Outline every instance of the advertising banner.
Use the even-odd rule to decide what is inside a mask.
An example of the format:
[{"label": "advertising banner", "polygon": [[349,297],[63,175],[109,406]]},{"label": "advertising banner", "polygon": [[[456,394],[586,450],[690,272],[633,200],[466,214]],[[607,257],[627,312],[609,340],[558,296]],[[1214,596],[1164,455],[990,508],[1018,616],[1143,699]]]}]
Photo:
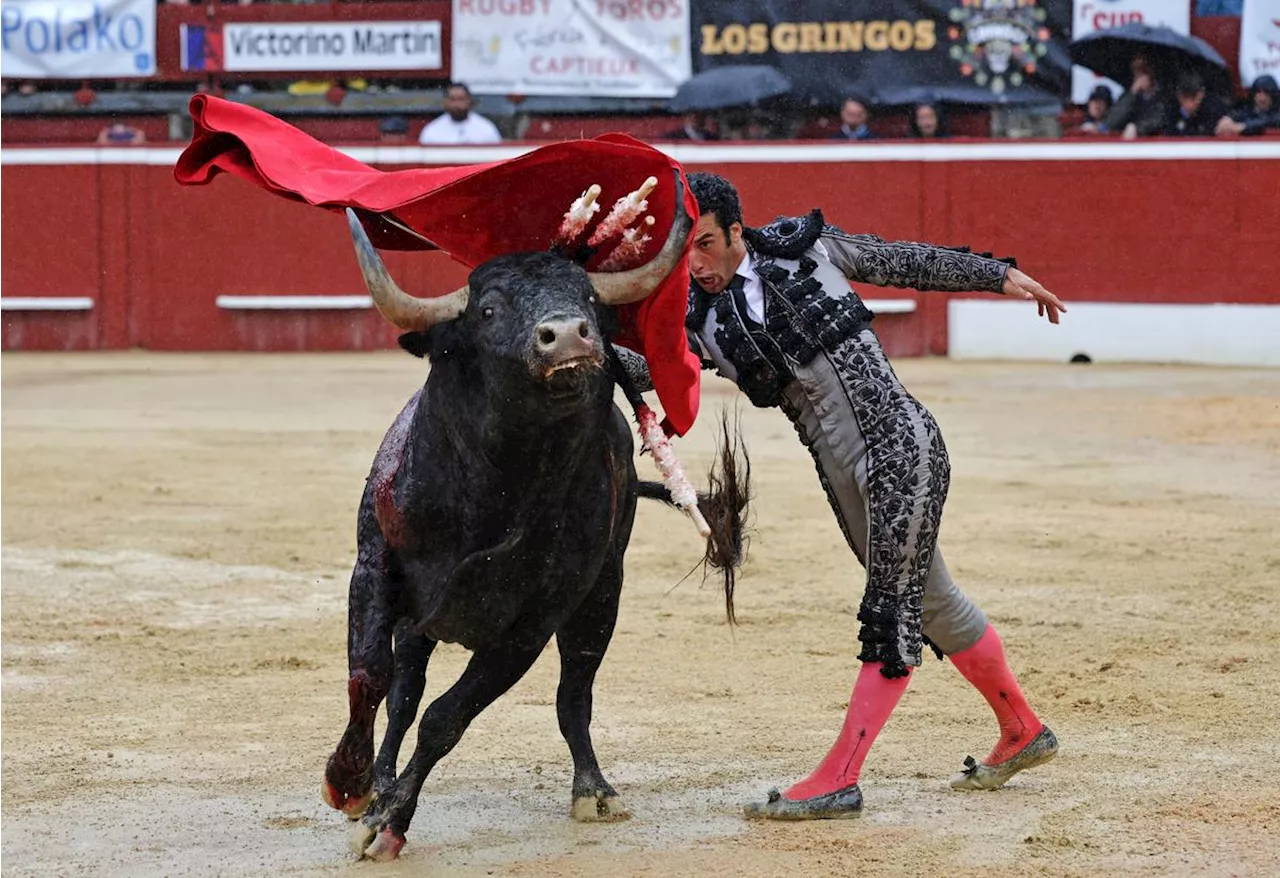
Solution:
[{"label": "advertising banner", "polygon": [[[1190,0],[1075,0],[1072,29],[1072,39],[1132,22],[1141,22],[1152,25],[1164,25],[1181,34],[1190,33]],[[1071,103],[1083,104],[1097,85],[1106,84],[1117,98],[1122,92],[1121,86],[1109,79],[1097,75],[1083,67],[1073,65],[1072,76]]]},{"label": "advertising banner", "polygon": [[837,105],[850,94],[880,105],[940,101],[980,104],[1041,104],[1066,98],[1069,74],[1066,46],[1071,14],[1070,0],[811,0],[803,4],[771,0],[722,0],[693,6],[694,67],[699,72],[725,64],[771,65],[791,78],[795,95],[816,104]]},{"label": "advertising banner", "polygon": [[689,35],[690,0],[453,0],[452,41],[452,76],[481,94],[567,95],[627,97],[670,97],[691,74]]},{"label": "advertising banner", "polygon": [[1,70],[5,78],[97,78],[142,77],[154,75],[156,60],[156,0],[1,0],[0,7]]},{"label": "advertising banner", "polygon": [[1239,66],[1242,84],[1249,87],[1256,77],[1267,74],[1280,79],[1280,0],[1244,0],[1242,12],[1240,57]]},{"label": "advertising banner", "polygon": [[229,72],[352,71],[368,73],[380,71],[435,71],[443,67],[442,24],[437,20],[410,21],[279,22],[225,23],[218,28],[201,25],[182,25],[180,35],[183,70],[219,70]]}]

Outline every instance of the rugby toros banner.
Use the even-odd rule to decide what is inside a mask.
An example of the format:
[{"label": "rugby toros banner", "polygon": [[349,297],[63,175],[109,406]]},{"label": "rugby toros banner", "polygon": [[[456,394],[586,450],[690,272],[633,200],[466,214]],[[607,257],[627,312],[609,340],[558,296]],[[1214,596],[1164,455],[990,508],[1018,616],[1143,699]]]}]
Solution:
[{"label": "rugby toros banner", "polygon": [[452,33],[452,76],[478,93],[538,95],[586,95],[624,97],[670,97],[690,74],[689,21],[690,0],[453,0]]},{"label": "rugby toros banner", "polygon": [[851,94],[880,105],[941,101],[977,104],[1036,104],[1066,97],[1071,73],[1067,50],[1072,14],[1072,0],[811,0],[802,4],[777,0],[722,0],[692,5],[694,69],[700,71],[731,63],[772,65],[790,77],[797,98],[833,106]]}]

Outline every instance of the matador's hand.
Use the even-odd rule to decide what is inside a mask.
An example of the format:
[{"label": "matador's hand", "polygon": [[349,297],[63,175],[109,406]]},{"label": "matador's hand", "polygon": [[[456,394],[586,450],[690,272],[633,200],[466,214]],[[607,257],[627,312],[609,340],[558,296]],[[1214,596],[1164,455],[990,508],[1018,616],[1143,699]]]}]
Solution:
[{"label": "matador's hand", "polygon": [[1017,268],[1009,268],[1002,289],[1002,294],[1015,298],[1036,300],[1040,316],[1047,316],[1050,323],[1057,325],[1060,321],[1060,314],[1067,310],[1061,301],[1038,282]]}]

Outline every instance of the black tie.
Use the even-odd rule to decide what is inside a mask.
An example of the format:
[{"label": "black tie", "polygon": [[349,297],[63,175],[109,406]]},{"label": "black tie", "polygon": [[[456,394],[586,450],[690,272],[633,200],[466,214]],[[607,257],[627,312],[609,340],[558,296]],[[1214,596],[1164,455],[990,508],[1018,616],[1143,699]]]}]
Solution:
[{"label": "black tie", "polygon": [[745,288],[746,278],[741,275],[735,274],[727,288],[732,294],[736,308],[743,323],[749,329],[758,329],[760,325],[750,316],[745,295]]}]

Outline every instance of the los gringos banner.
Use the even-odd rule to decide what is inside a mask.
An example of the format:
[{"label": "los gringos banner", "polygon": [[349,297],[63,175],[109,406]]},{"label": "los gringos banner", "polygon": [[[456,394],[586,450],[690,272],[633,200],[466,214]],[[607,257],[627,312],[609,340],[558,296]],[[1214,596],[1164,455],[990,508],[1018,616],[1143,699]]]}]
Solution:
[{"label": "los gringos banner", "polygon": [[1072,0],[808,0],[803,4],[778,0],[719,0],[713,3],[692,3],[694,70],[701,71],[729,64],[763,64],[775,67],[791,78],[796,96],[815,103],[836,104],[852,93],[874,103],[903,104],[929,100],[983,104],[1026,104],[1066,98],[1071,80],[1067,51],[1072,18]]}]

